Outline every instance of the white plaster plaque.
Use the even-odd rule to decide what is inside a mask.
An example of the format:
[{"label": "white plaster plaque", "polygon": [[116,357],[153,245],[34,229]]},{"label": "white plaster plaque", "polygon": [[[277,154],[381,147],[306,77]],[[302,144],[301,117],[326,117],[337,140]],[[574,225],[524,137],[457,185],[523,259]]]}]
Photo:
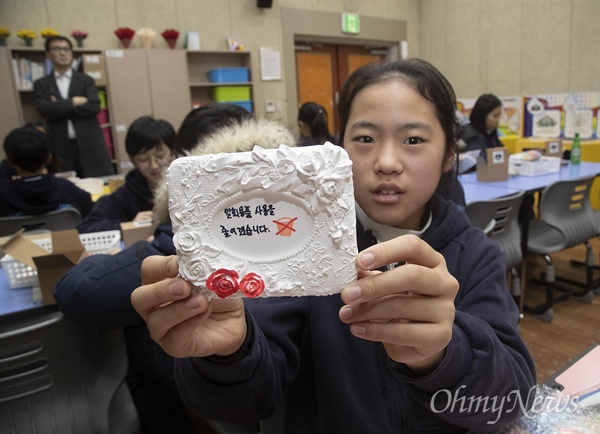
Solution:
[{"label": "white plaster plaque", "polygon": [[357,254],[354,198],[351,160],[341,147],[326,142],[325,145],[294,148],[282,145],[277,149],[264,149],[257,146],[250,152],[183,157],[175,160],[168,170],[169,211],[173,227],[180,274],[208,297],[249,297],[327,295],[341,292],[342,287],[356,279],[355,258]]}]

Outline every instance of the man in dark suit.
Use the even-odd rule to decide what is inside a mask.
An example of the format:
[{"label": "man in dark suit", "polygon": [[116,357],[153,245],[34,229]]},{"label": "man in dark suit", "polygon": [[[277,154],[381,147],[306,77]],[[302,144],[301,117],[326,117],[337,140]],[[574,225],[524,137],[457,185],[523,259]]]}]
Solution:
[{"label": "man in dark suit", "polygon": [[97,89],[92,78],[72,69],[73,55],[71,40],[63,36],[48,37],[45,43],[46,55],[52,62],[54,67],[50,75],[36,80],[34,84],[34,101],[37,111],[47,120],[54,144],[53,152],[58,157],[61,171],[75,170],[80,178],[111,175],[114,171],[97,117],[100,110],[100,102]]}]

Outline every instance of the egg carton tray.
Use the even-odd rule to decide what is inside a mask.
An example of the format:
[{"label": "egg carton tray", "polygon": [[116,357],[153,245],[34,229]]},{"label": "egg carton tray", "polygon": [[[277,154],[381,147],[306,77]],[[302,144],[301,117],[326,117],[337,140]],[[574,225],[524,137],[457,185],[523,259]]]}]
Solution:
[{"label": "egg carton tray", "polygon": [[[9,255],[5,255],[0,261],[2,267],[5,271],[10,289],[14,289],[39,286],[37,271],[31,267]],[[106,254],[116,247],[120,246],[121,238],[121,234],[119,230],[107,231],[83,234],[78,235],[86,251],[89,255]],[[31,240],[36,244],[50,253],[52,250],[52,239],[49,237]]]}]

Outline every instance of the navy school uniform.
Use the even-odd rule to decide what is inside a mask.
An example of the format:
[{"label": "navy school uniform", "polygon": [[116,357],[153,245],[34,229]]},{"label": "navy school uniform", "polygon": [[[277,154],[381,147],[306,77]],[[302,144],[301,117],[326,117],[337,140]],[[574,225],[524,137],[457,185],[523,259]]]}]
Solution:
[{"label": "navy school uniform", "polygon": [[38,215],[64,208],[72,207],[78,209],[82,217],[86,216],[94,206],[90,194],[67,179],[56,177],[52,174],[43,174],[22,178],[14,179],[0,183],[0,216],[5,217],[9,216]]}]

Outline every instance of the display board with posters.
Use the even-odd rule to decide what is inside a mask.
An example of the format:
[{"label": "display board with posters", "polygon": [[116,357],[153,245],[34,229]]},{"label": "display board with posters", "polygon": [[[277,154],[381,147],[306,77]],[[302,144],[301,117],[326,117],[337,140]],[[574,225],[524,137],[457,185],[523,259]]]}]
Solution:
[{"label": "display board with posters", "polygon": [[573,93],[538,95],[525,96],[523,103],[523,137],[544,137],[572,139],[577,131],[582,139],[600,139],[600,131],[598,119],[600,104],[600,92],[581,92]]}]

